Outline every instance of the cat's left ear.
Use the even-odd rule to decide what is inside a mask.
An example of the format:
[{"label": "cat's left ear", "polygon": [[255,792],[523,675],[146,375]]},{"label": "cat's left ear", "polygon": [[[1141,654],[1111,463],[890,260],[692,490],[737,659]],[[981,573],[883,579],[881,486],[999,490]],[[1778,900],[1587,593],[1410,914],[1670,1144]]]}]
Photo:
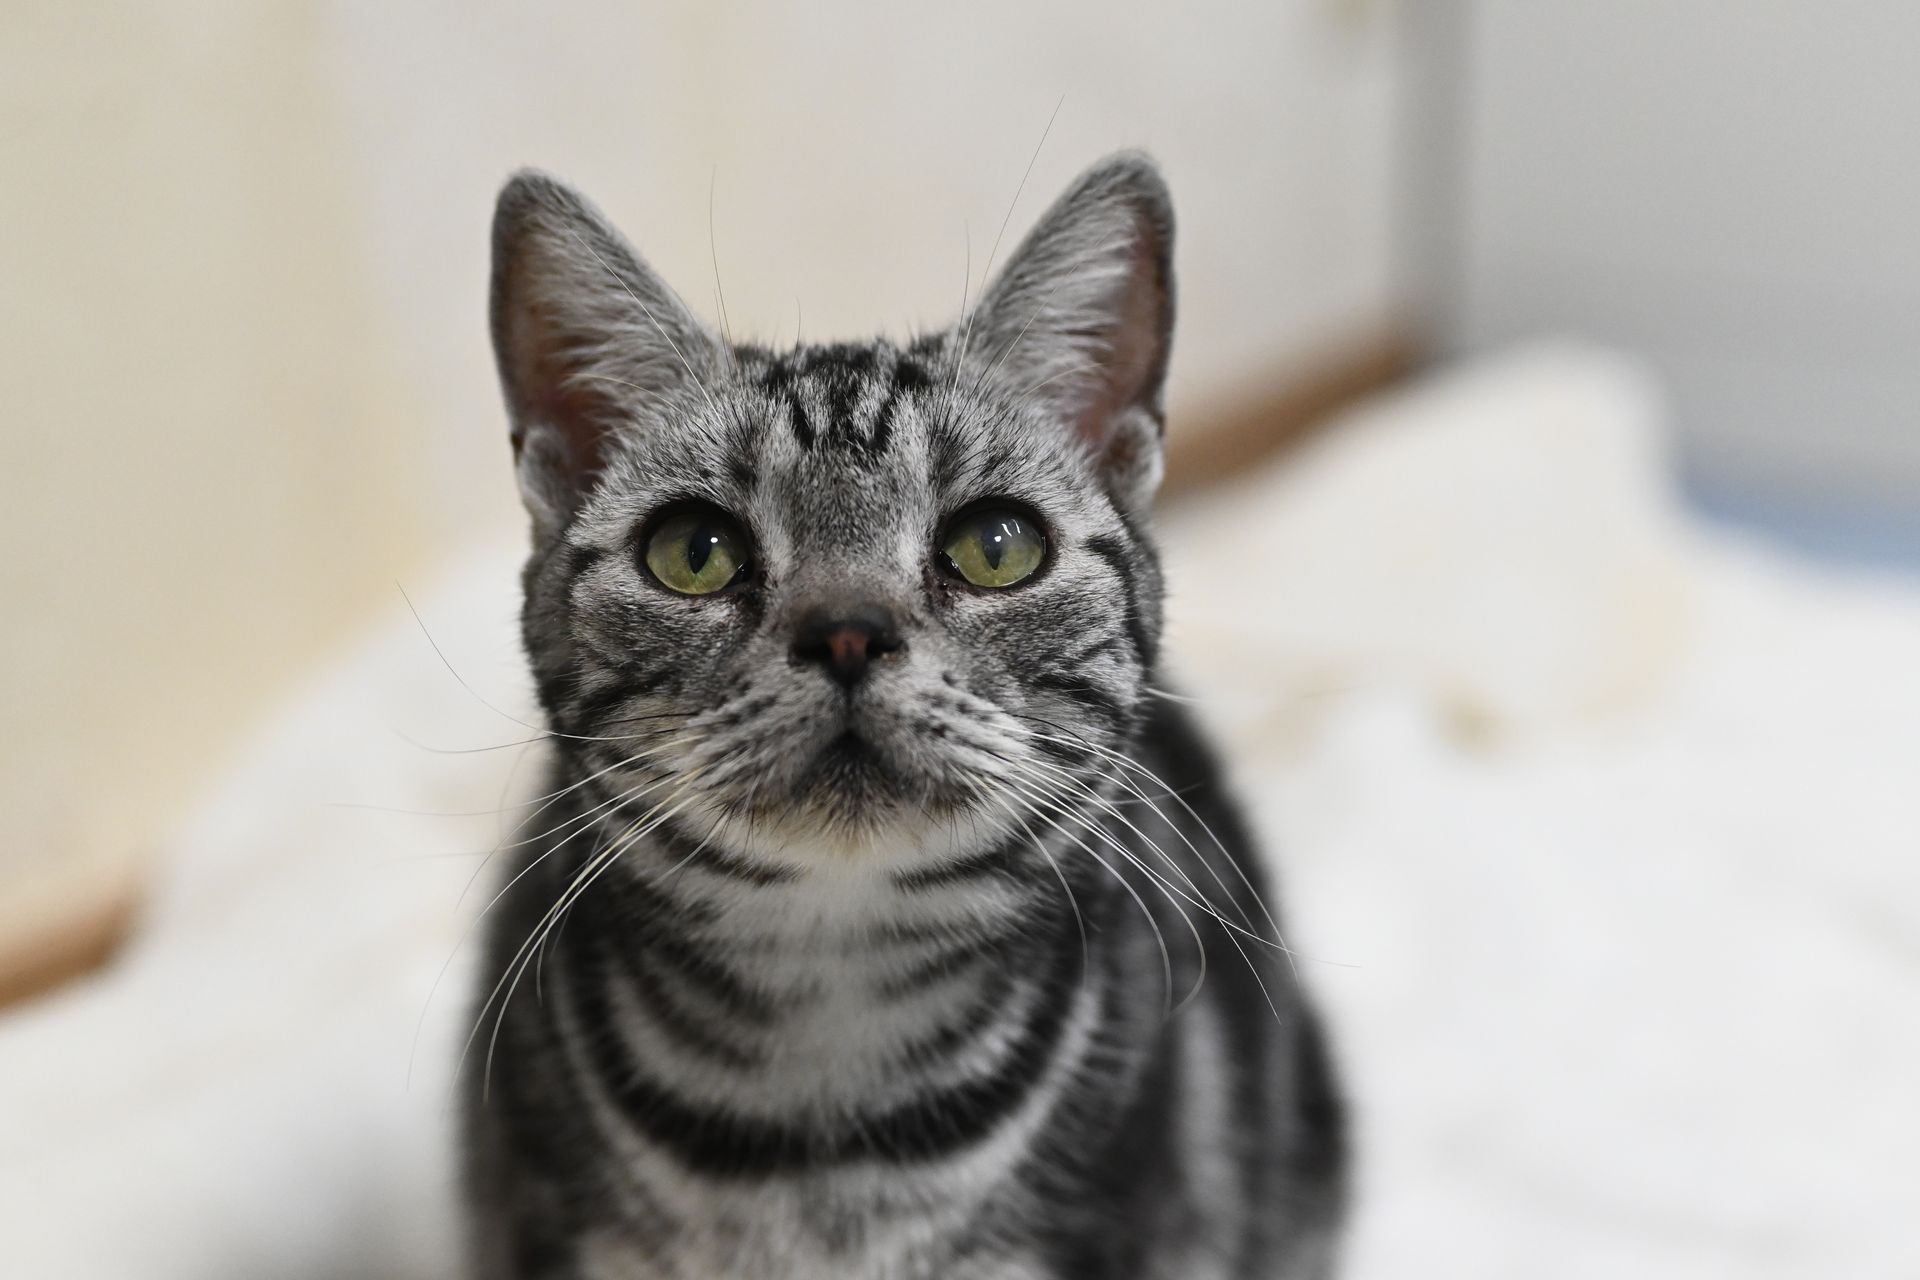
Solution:
[{"label": "cat's left ear", "polygon": [[1018,397],[1038,404],[1070,430],[1099,466],[1110,493],[1123,507],[1138,513],[1149,505],[1163,471],[1164,389],[1174,316],[1173,217],[1168,191],[1153,161],[1138,153],[1120,153],[1091,168],[1053,205],[1011,258],[972,317],[966,357]]}]

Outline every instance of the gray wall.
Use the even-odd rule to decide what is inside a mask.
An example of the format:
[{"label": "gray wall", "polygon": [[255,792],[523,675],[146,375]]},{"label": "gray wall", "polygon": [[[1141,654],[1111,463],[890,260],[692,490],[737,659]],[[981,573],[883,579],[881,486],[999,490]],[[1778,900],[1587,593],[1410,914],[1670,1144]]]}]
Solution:
[{"label": "gray wall", "polygon": [[1920,541],[1920,8],[1909,0],[1631,0],[1573,4],[1520,0],[1461,0],[1429,10],[1417,55],[1426,67],[1415,164],[1428,223],[1408,244],[1432,291],[1440,334],[1451,348],[1471,351],[1541,332],[1588,334],[1644,355],[1663,372],[1673,396],[1684,468],[1696,493],[1717,506],[1794,518],[1880,524]]}]

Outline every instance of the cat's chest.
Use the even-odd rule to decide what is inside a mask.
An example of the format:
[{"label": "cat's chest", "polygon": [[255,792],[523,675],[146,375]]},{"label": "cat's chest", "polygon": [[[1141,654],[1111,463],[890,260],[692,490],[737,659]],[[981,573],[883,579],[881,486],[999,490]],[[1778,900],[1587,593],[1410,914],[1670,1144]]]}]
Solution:
[{"label": "cat's chest", "polygon": [[[736,895],[722,918],[687,937],[675,956],[641,947],[627,965],[585,976],[613,986],[610,1002],[636,1064],[661,1082],[737,1113],[774,1121],[838,1122],[848,1114],[905,1106],[972,1073],[988,1072],[1034,1002],[1034,993],[996,961],[975,903],[951,910],[941,897],[905,901],[882,877],[846,876]],[[744,1061],[717,1064],[700,1061],[662,1032],[666,1014],[692,1014],[744,1051]],[[717,979],[740,997],[730,1005],[713,999]]]},{"label": "cat's chest", "polygon": [[747,1194],[711,1196],[700,1211],[682,1218],[667,1236],[644,1236],[612,1229],[584,1240],[578,1255],[581,1276],[599,1280],[664,1280],[668,1277],[724,1277],[737,1280],[1036,1280],[1056,1275],[1025,1245],[982,1237],[977,1207],[953,1200],[907,1213],[862,1204],[857,1194],[838,1204],[824,1201],[817,1187],[801,1191],[763,1186]]}]

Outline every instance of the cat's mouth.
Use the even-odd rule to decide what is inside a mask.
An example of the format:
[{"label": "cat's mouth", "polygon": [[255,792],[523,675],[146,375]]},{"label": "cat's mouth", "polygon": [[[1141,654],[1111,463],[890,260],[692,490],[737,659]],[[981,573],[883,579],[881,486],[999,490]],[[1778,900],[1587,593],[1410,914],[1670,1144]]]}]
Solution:
[{"label": "cat's mouth", "polygon": [[854,729],[849,728],[844,730],[819,753],[818,759],[821,764],[828,767],[850,767],[879,762],[873,746]]},{"label": "cat's mouth", "polygon": [[903,781],[883,750],[868,736],[851,727],[846,727],[819,749],[806,771],[801,790],[842,801],[852,800],[870,803],[896,797],[903,787]]},{"label": "cat's mouth", "polygon": [[810,771],[816,783],[843,788],[851,786],[867,791],[893,781],[893,773],[881,751],[872,741],[853,728],[843,730],[819,751]]},{"label": "cat's mouth", "polygon": [[[881,822],[906,822],[947,817],[978,802],[977,793],[940,776],[938,746],[924,734],[905,731],[915,727],[907,717],[889,714],[887,708],[858,707],[816,710],[812,721],[782,747],[772,738],[765,743],[769,758],[757,767],[744,758],[724,770],[722,793],[714,798],[750,812],[771,830],[792,823],[795,830],[847,831]],[[742,744],[726,754],[752,757],[759,743]]]}]

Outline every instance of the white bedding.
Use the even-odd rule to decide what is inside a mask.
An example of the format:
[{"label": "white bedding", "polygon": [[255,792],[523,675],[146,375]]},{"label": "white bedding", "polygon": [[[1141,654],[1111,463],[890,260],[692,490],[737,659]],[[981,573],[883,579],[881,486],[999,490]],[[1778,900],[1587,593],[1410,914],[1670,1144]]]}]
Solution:
[{"label": "white bedding", "polygon": [[[1284,875],[1290,937],[1332,1018],[1359,1125],[1359,1192],[1349,1255],[1351,1278],[1920,1276],[1920,588],[1813,568],[1694,529],[1667,496],[1660,408],[1632,367],[1580,349],[1538,349],[1440,379],[1352,416],[1305,456],[1167,520],[1178,676],[1221,732]],[[451,1275],[451,1152],[445,1081],[470,1022],[459,960],[429,1006],[427,994],[485,888],[454,905],[499,822],[342,807],[486,811],[537,780],[520,748],[447,756],[422,749],[502,744],[530,736],[514,635],[515,550],[482,548],[415,596],[426,625],[473,692],[451,677],[404,606],[272,724],[174,842],[175,857],[135,945],[106,976],[0,1020],[0,1273],[105,1280]]]}]

